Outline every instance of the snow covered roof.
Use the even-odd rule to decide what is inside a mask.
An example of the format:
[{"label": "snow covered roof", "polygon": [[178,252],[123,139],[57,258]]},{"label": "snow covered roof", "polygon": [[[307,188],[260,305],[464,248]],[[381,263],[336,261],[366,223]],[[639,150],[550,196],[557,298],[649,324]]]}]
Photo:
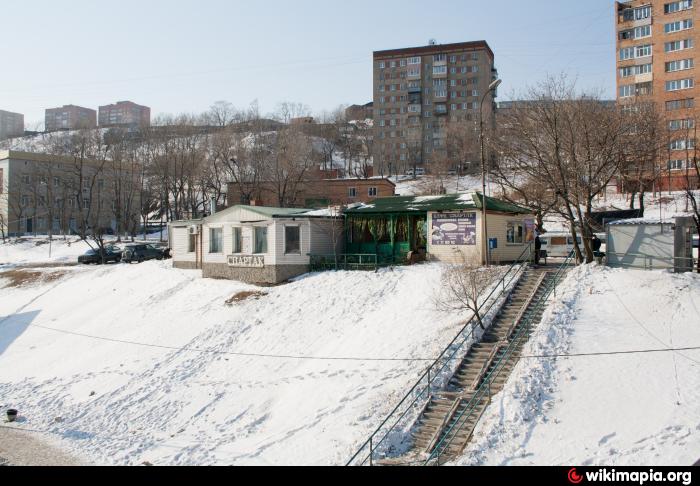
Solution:
[{"label": "snow covered roof", "polygon": [[[432,211],[458,211],[472,209],[482,209],[482,194],[477,192],[469,192],[471,193],[430,196],[394,197],[378,199],[370,203],[346,210],[346,214],[353,215],[391,213],[426,213]],[[514,214],[532,214],[529,209],[497,199],[486,197],[487,210],[491,211]]]},{"label": "snow covered roof", "polygon": [[663,221],[658,218],[636,218],[632,219],[628,219],[615,221],[607,223],[612,226],[631,225],[657,225],[666,224],[670,225],[674,224],[674,221]]}]

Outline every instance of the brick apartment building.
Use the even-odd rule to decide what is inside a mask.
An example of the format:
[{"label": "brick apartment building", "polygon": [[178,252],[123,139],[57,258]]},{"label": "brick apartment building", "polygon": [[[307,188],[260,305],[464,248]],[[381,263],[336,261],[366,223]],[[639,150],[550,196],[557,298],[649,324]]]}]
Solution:
[{"label": "brick apartment building", "polygon": [[698,103],[699,89],[695,75],[695,56],[700,38],[697,28],[698,17],[693,0],[634,0],[615,3],[617,48],[617,100],[621,104],[642,100],[655,102],[667,125],[669,146],[659,163],[663,175],[659,181],[662,189],[685,187],[689,150],[693,150],[696,144],[694,133],[700,107]]},{"label": "brick apartment building", "polygon": [[[423,166],[429,171],[431,161],[446,149],[447,123],[458,120],[479,122],[480,117],[480,103],[490,84],[497,77],[492,50],[485,41],[470,42],[380,51],[374,52],[374,164],[375,168],[383,166],[391,173],[403,172],[414,165]],[[492,91],[484,105],[484,120],[493,120],[496,92]]]},{"label": "brick apartment building", "polygon": [[123,127],[134,128],[150,126],[151,116],[151,108],[139,105],[130,101],[121,101],[114,104],[102,106],[99,107],[99,127]]},{"label": "brick apartment building", "polygon": [[64,130],[87,129],[92,129],[97,127],[97,114],[96,110],[73,105],[64,105],[63,107],[47,109],[45,111],[45,131],[50,132]]},{"label": "brick apartment building", "polygon": [[18,137],[24,135],[24,115],[7,111],[0,110],[0,140],[4,140],[9,138]]},{"label": "brick apartment building", "polygon": [[[368,179],[315,179],[304,182],[293,200],[285,201],[284,206],[302,208],[324,208],[330,206],[343,205],[357,203],[368,203],[379,198],[391,197],[395,195],[396,185],[388,179],[380,178],[372,178]],[[246,205],[273,207],[280,207],[280,202],[275,191],[275,184],[271,182],[263,182],[251,200],[247,200],[242,196],[239,184],[229,183],[228,188],[227,204],[229,207],[241,204]]]},{"label": "brick apartment building", "polygon": [[[135,178],[123,173],[119,175],[121,184],[115,184],[116,174],[102,163],[86,160],[81,162],[69,157],[12,151],[0,151],[0,226],[6,235],[38,234],[66,234],[79,231],[84,222],[93,227],[127,230],[134,227],[138,228],[140,207],[138,186]],[[117,199],[115,189],[119,185],[122,194]],[[117,213],[121,222],[117,223]]]},{"label": "brick apartment building", "polygon": [[362,121],[374,118],[373,101],[364,105],[352,105],[348,107],[345,111],[345,116],[348,121]]}]

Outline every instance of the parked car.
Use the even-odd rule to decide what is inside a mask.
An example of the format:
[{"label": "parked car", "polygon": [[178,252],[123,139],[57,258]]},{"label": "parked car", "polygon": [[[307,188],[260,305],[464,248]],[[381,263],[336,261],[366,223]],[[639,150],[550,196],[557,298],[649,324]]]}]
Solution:
[{"label": "parked car", "polygon": [[426,175],[426,172],[424,168],[416,168],[414,172],[414,169],[409,169],[406,173],[407,175],[412,176],[415,174],[417,177]]},{"label": "parked car", "polygon": [[128,245],[123,253],[122,260],[127,263],[135,262],[140,263],[150,260],[161,260],[170,258],[170,248],[159,248],[151,244],[135,244],[133,245]]},{"label": "parked car", "polygon": [[99,264],[112,262],[119,263],[122,259],[123,252],[122,249],[116,246],[111,245],[104,248],[104,258],[102,258],[99,249],[91,249],[89,250],[78,258],[78,263],[85,264]]}]

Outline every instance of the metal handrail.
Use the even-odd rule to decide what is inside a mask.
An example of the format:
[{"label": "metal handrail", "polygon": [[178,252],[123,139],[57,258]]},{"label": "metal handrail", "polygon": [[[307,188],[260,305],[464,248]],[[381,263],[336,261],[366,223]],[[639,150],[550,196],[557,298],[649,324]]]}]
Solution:
[{"label": "metal handrail", "polygon": [[[443,350],[435,361],[430,365],[413,386],[370,436],[368,440],[364,442],[346,464],[346,466],[352,465],[361,455],[364,450],[368,452],[357,465],[361,466],[366,464],[373,465],[375,451],[382,445],[389,435],[406,416],[416,403],[428,392],[432,389],[434,382],[438,380],[447,367],[454,362],[456,355],[473,334],[478,322],[474,314],[447,346]],[[510,285],[518,274],[518,272],[513,273],[514,269],[522,270],[521,264],[532,259],[533,246],[531,242],[509,267],[502,277],[493,287],[487,297],[483,299],[478,314],[485,316],[492,310],[496,302],[502,298]],[[379,437],[382,430],[400,410],[405,405],[404,410],[387,430]],[[498,289],[502,290],[494,299],[494,295]],[[461,336],[463,340],[455,347]],[[413,394],[417,395],[407,404]],[[425,379],[428,383],[422,386]],[[441,361],[445,362],[440,366]]]},{"label": "metal handrail", "polygon": [[574,256],[573,251],[565,261],[558,269],[546,291],[539,301],[537,305],[529,314],[525,322],[493,368],[486,376],[479,387],[475,392],[465,408],[457,417],[453,424],[448,428],[443,437],[437,444],[423,465],[428,465],[433,461],[437,460],[437,465],[440,466],[440,456],[443,451],[447,450],[463,427],[467,419],[472,413],[476,407],[487,394],[490,401],[491,393],[491,384],[516,349],[525,333],[531,326],[533,318],[546,303],[552,293],[555,292],[558,282],[565,270],[570,264]]}]

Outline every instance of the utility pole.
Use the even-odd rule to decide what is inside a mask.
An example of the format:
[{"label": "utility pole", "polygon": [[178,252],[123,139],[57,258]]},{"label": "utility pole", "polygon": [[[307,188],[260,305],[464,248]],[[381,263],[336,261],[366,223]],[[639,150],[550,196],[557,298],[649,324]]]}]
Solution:
[{"label": "utility pole", "polygon": [[495,79],[490,85],[482,97],[480,107],[480,136],[481,158],[482,180],[482,245],[483,261],[486,266],[490,266],[490,251],[488,237],[487,212],[486,191],[486,183],[487,173],[485,153],[484,126],[483,105],[488,95],[496,89],[503,82],[499,79]]}]

